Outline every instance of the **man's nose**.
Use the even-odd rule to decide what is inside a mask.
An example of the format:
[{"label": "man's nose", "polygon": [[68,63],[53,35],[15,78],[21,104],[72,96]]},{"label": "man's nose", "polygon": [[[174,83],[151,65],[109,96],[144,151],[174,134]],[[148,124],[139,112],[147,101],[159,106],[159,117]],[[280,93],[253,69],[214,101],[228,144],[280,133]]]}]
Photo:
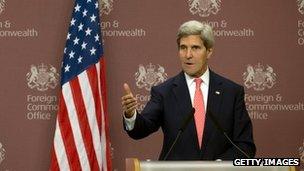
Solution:
[{"label": "man's nose", "polygon": [[186,56],[187,60],[188,59],[192,58],[192,53],[191,49],[187,49]]}]

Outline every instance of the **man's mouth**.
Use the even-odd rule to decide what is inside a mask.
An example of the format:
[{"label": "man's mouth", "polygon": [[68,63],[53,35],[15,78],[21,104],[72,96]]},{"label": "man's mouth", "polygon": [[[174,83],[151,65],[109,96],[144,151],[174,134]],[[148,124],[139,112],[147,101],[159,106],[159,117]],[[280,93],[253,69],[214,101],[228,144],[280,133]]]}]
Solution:
[{"label": "man's mouth", "polygon": [[187,65],[191,65],[190,66],[195,64],[188,62],[184,63]]}]

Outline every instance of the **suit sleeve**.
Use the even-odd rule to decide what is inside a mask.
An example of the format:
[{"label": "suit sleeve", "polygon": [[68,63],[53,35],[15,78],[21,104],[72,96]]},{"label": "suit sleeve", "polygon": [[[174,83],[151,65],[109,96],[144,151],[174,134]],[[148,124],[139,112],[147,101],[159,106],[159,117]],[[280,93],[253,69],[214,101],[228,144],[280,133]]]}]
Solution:
[{"label": "suit sleeve", "polygon": [[[253,138],[253,131],[252,124],[250,118],[246,109],[244,98],[244,89],[242,86],[238,91],[235,101],[233,115],[234,113],[234,121],[233,130],[232,141],[247,154],[251,157],[255,156],[256,149]],[[219,156],[220,159],[226,160],[230,160],[234,158],[247,158],[245,155],[240,152],[235,147],[231,146],[226,152]]]},{"label": "suit sleeve", "polygon": [[140,139],[146,137],[152,133],[157,131],[161,125],[162,123],[162,118],[163,108],[162,97],[160,93],[153,87],[152,86],[151,93],[151,97],[144,109],[141,113],[138,113],[135,122],[134,128],[130,131],[129,131],[125,129],[130,137],[134,139]]}]

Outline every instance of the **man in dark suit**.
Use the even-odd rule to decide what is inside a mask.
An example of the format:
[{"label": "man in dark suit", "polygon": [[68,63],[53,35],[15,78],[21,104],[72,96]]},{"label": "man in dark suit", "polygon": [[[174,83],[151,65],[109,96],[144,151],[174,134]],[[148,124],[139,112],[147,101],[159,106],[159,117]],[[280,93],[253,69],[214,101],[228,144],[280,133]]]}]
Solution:
[{"label": "man in dark suit", "polygon": [[125,129],[130,137],[137,139],[143,138],[147,136],[161,128],[164,134],[163,147],[159,159],[162,160],[167,153],[177,134],[180,127],[191,111],[193,106],[195,109],[194,117],[187,126],[172,150],[167,159],[170,160],[214,160],[218,159],[227,160],[231,160],[234,158],[244,158],[246,156],[234,147],[227,139],[222,132],[217,129],[208,112],[211,112],[220,125],[237,146],[251,157],[254,157],[256,149],[253,139],[252,126],[244,101],[244,91],[243,87],[215,73],[209,69],[207,63],[211,56],[213,51],[214,40],[212,28],[208,24],[203,24],[197,21],[188,21],[181,25],[178,31],[177,40],[179,57],[183,71],[176,76],[169,79],[163,83],[151,89],[151,98],[140,115],[136,110],[137,102],[128,85],[124,84],[125,95],[121,98],[124,112],[124,123]]}]

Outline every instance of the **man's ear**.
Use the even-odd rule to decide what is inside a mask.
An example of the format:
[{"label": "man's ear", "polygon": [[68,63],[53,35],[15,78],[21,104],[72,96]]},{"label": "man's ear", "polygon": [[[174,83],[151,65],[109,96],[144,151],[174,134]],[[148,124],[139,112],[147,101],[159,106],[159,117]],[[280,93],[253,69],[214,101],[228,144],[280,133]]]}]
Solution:
[{"label": "man's ear", "polygon": [[208,50],[207,48],[207,59],[210,59],[213,52],[213,48],[209,48]]}]

